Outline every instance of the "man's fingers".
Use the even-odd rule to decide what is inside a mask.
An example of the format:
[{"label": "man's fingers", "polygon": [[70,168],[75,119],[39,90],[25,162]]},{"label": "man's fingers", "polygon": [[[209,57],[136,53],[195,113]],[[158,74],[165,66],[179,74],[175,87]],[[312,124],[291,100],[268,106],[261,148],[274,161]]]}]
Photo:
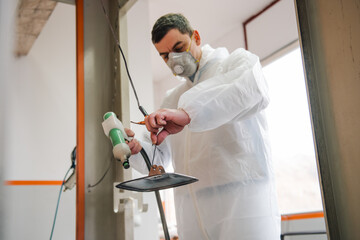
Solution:
[{"label": "man's fingers", "polygon": [[185,111],[181,109],[160,109],[145,118],[145,123],[147,130],[151,133],[150,137],[153,144],[157,144],[158,145],[162,143],[167,136],[171,134],[175,134],[183,130],[184,126],[190,123],[191,120],[189,116]]},{"label": "man's fingers", "polygon": [[138,141],[136,140],[135,139],[136,142],[134,146],[131,150],[131,154],[133,155],[139,153],[141,151],[142,147]]},{"label": "man's fingers", "polygon": [[152,143],[153,144],[157,144],[157,134],[152,132],[151,132],[150,136]]},{"label": "man's fingers", "polygon": [[124,128],[126,134],[130,137],[134,137],[135,133],[130,129],[128,128]]},{"label": "man's fingers", "polygon": [[140,143],[135,139],[131,140],[128,144],[129,148],[130,148],[131,152],[132,155],[136,154],[141,151],[142,147]]},{"label": "man's fingers", "polygon": [[156,144],[158,145],[162,143],[169,134],[169,132],[164,129],[157,135],[157,140]]},{"label": "man's fingers", "polygon": [[163,119],[165,119],[165,116],[163,114],[159,113],[157,115],[156,113],[155,120],[156,118],[156,123],[158,126],[162,126],[166,125],[167,122]]},{"label": "man's fingers", "polygon": [[155,112],[157,113],[153,113],[148,117],[149,119],[149,123],[150,127],[157,129],[163,127],[167,123],[165,119],[165,115],[161,112]]},{"label": "man's fingers", "polygon": [[148,117],[148,121],[151,129],[153,129],[156,125],[155,116],[156,115],[152,114]]},{"label": "man's fingers", "polygon": [[145,119],[145,123],[146,127],[149,132],[157,133],[159,127],[156,125],[155,116],[156,115],[152,114],[150,115],[146,118]]},{"label": "man's fingers", "polygon": [[133,149],[135,145],[134,139],[132,141],[128,142],[127,143],[131,151],[132,147]]}]

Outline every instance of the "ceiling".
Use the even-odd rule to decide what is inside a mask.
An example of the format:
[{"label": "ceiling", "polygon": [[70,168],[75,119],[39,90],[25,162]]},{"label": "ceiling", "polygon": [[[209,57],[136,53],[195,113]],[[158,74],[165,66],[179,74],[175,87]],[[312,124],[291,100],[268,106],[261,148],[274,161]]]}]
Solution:
[{"label": "ceiling", "polygon": [[17,11],[17,21],[16,26],[17,41],[15,51],[16,56],[22,56],[27,55],[31,48],[33,44],[39,35],[44,26],[51,14],[56,5],[56,2],[51,0],[19,0]]},{"label": "ceiling", "polygon": [[[179,12],[184,14],[192,24],[194,29],[199,31],[203,41],[215,47],[225,46],[231,51],[240,46],[244,46],[243,30],[242,25],[244,21],[260,11],[274,0],[254,0],[250,1],[246,0],[181,0],[149,0],[149,21],[151,25],[155,22],[158,17],[170,12]],[[26,55],[37,38],[56,5],[57,1],[61,2],[74,4],[75,0],[19,0],[17,19],[17,39],[16,54],[19,56]],[[164,64],[156,64],[155,60],[154,72],[161,73]],[[136,0],[140,2],[145,0]]]},{"label": "ceiling", "polygon": [[[47,21],[55,8],[57,2],[61,2],[67,4],[75,5],[75,0],[18,0],[16,18],[16,36],[15,55],[19,57],[27,55],[35,41],[40,34]],[[137,0],[117,0],[120,8],[128,2],[134,2]]]},{"label": "ceiling", "polygon": [[225,37],[229,32],[238,31],[242,32],[242,26],[243,22],[264,8],[274,0],[214,0],[181,0],[183,1],[175,0],[149,0],[150,22],[152,25],[158,17],[170,12],[176,12],[183,13],[189,20],[195,29],[198,29],[202,36],[207,42],[212,43],[227,41],[222,39],[224,35]]}]

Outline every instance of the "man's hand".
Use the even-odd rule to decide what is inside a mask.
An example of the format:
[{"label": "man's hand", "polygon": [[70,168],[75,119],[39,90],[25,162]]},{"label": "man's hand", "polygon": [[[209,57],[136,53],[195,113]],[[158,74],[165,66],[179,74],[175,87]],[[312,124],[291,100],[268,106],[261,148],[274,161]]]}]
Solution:
[{"label": "man's hand", "polygon": [[[175,134],[183,130],[186,125],[190,123],[191,120],[188,114],[184,110],[180,109],[160,109],[151,114],[145,118],[145,123],[148,130],[151,134],[152,143],[158,145],[162,143],[167,136],[171,134]],[[159,132],[160,127],[163,129]]]},{"label": "man's hand", "polygon": [[[133,155],[136,154],[140,152],[142,148],[141,144],[134,138],[129,142],[127,142],[128,145],[131,151],[132,156]],[[126,133],[129,137],[134,137],[135,134],[131,129],[125,128],[124,129]]]}]

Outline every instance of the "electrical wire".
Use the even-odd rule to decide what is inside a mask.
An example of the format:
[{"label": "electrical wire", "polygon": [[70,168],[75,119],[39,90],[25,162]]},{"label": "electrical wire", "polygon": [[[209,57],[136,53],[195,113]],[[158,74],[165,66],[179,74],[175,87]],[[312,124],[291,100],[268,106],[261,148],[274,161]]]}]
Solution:
[{"label": "electrical wire", "polygon": [[108,167],[105,172],[102,176],[95,184],[91,185],[89,183],[88,188],[92,188],[96,186],[101,183],[101,182],[105,177],[110,169],[112,165],[113,160],[114,158],[112,157]]},{"label": "electrical wire", "polygon": [[139,108],[141,107],[136,90],[133,83],[132,79],[130,75],[128,67],[127,62],[122,49],[120,45],[119,41],[116,36],[114,30],[112,26],[108,15],[105,9],[105,8],[104,4],[102,0],[99,0],[101,3],[102,8],[107,20],[108,24],[109,27],[112,33],[114,39],[120,51],[122,57],[124,61],[124,63],[128,77],[134,93],[137,103],[137,104]]},{"label": "electrical wire", "polygon": [[[120,51],[122,57],[124,61],[125,66],[128,77],[134,93],[137,103],[139,109],[145,117],[149,115],[147,113],[146,111],[140,104],[135,88],[128,69],[127,62],[121,47],[119,41],[116,37],[114,30],[112,26],[108,15],[106,11],[102,0],[100,0],[101,4],[109,26],[111,30],[113,37]],[[155,193],[159,210],[161,217],[162,223],[164,230],[165,240],[169,240],[170,238],[167,227],[164,211],[162,207],[162,203],[160,195],[158,191],[155,192]],[[143,148],[142,147],[141,153],[146,163],[149,170],[150,172],[150,162],[146,152],[145,152]],[[155,154],[156,150],[156,146],[155,144],[153,157],[152,161],[154,161]]]},{"label": "electrical wire", "polygon": [[54,218],[51,232],[50,239],[51,240],[53,235],[55,224],[57,216],[58,209],[60,201],[62,190],[66,179],[68,174],[73,167],[74,166],[71,166],[66,173],[61,185],[58,198],[55,214]]},{"label": "electrical wire", "polygon": [[[120,51],[121,55],[123,59],[127,74],[136,99],[138,107],[145,117],[148,115],[144,108],[140,105],[139,99],[133,82],[128,68],[127,62],[122,49],[120,45],[119,41],[115,34],[115,32],[111,24],[110,19],[107,13],[104,5],[103,0],[99,0],[101,4],[102,8],[107,20],[109,28],[110,28],[112,35]],[[154,151],[152,162],[153,163],[154,161],[156,149],[156,145],[155,144]],[[144,121],[142,121],[137,123],[135,122],[131,122],[133,123],[140,124],[144,125]]]},{"label": "electrical wire", "polygon": [[[136,90],[131,77],[129,71],[128,67],[127,62],[122,49],[120,45],[119,41],[116,37],[114,30],[112,26],[108,15],[105,9],[105,7],[102,0],[99,0],[101,4],[103,11],[105,15],[110,29],[113,37],[120,51],[122,57],[124,61],[124,63],[128,77],[132,87],[137,103],[138,106],[141,112],[145,115],[147,115],[146,111],[145,110],[140,104],[137,94]],[[101,183],[101,182],[105,177],[110,169],[112,165],[111,162],[112,164],[113,157],[108,167],[103,175],[95,184],[91,185],[89,183],[88,188],[92,188],[96,186]]]}]

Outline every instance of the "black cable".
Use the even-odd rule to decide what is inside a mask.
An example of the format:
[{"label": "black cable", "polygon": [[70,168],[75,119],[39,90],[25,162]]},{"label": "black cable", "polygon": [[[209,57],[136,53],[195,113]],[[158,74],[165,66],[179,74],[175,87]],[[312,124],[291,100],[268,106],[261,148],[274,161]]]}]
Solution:
[{"label": "black cable", "polygon": [[143,147],[140,152],[143,157],[149,171],[150,171],[151,167],[151,163],[147,154],[145,150],[144,149]]},{"label": "black cable", "polygon": [[[128,67],[127,62],[122,49],[118,40],[115,34],[115,32],[111,24],[110,19],[107,13],[104,5],[103,0],[99,0],[101,4],[104,14],[106,17],[107,21],[113,37],[120,51],[122,57],[124,61],[124,63],[129,80],[135,96],[137,103],[139,109],[145,117],[149,115],[148,114],[144,108],[140,104],[136,90],[131,77],[130,74]],[[156,149],[156,145],[155,144],[154,151],[152,162],[153,163],[154,161]],[[141,155],[145,158],[144,154],[145,156],[146,154],[146,158],[149,160],[149,159],[145,151],[144,151],[140,153],[143,154]],[[150,161],[146,162],[150,164]],[[150,167],[152,166],[148,166],[150,171]],[[107,174],[105,172],[105,174],[103,177]],[[94,185],[94,186],[98,184],[98,183]]]},{"label": "black cable", "polygon": [[103,11],[105,15],[110,29],[112,33],[114,39],[120,51],[122,57],[124,61],[124,63],[128,77],[134,93],[137,103],[137,104],[139,108],[142,112],[144,115],[144,113],[141,109],[140,103],[131,77],[129,72],[127,62],[122,49],[120,45],[119,41],[116,36],[114,30],[112,26],[108,15],[105,9],[105,7],[102,0],[99,0],[101,3]]},{"label": "black cable", "polygon": [[72,163],[71,168],[74,168],[75,170],[76,164],[76,150],[77,146],[75,146],[71,154],[71,161]]},{"label": "black cable", "polygon": [[[132,80],[128,69],[127,62],[121,47],[119,41],[116,37],[115,33],[113,29],[108,15],[106,11],[102,0],[100,0],[103,10],[112,33],[113,37],[116,42],[121,53],[122,58],[123,58],[127,74],[134,93],[137,103],[139,109],[145,117],[148,115],[145,109],[140,105],[138,97]],[[166,240],[170,240],[170,238],[167,227],[166,220],[164,212],[162,205],[162,202],[160,196],[159,191],[155,191],[155,193],[161,218],[164,231],[165,238]],[[150,161],[144,149],[142,148],[140,152],[143,157],[145,161],[149,171],[150,171],[151,165]],[[155,144],[153,159],[154,161],[156,146]]]},{"label": "black cable", "polygon": [[111,160],[108,167],[103,175],[95,184],[91,185],[89,183],[88,188],[91,188],[97,186],[105,177],[110,169],[112,165],[112,162],[114,158],[112,157],[111,156]]},{"label": "black cable", "polygon": [[64,186],[65,181],[69,172],[73,167],[71,166],[66,173],[61,185],[58,198],[55,214],[54,218],[51,232],[50,239],[51,240],[53,235],[55,224],[57,216],[58,209],[61,195],[63,186]]}]

